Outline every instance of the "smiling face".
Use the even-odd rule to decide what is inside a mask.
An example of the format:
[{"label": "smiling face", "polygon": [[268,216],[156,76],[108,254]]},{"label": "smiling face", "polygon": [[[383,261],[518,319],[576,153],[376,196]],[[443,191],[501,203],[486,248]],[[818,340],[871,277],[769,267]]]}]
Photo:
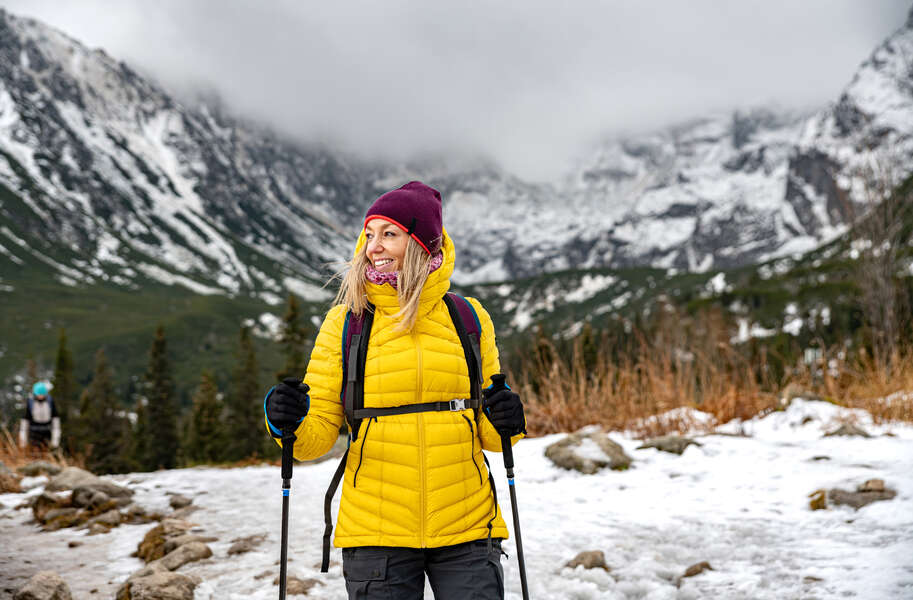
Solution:
[{"label": "smiling face", "polygon": [[367,222],[365,227],[366,245],[366,255],[375,269],[382,272],[393,272],[401,269],[407,246],[410,238],[402,229],[391,223],[379,218],[374,218]]}]

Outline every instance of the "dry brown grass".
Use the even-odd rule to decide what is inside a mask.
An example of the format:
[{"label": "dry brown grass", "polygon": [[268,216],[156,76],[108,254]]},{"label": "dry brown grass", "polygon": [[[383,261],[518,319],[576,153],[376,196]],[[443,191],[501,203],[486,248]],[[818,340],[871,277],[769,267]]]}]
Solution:
[{"label": "dry brown grass", "polygon": [[[888,368],[856,357],[847,358],[841,348],[826,353],[817,369],[798,363],[781,382],[768,379],[762,374],[773,372],[766,366],[764,353],[750,361],[724,337],[725,328],[711,317],[693,332],[665,334],[666,338],[640,344],[633,358],[615,364],[604,357],[611,355],[610,341],[603,337],[595,365],[586,366],[579,338],[570,357],[562,357],[548,340],[540,340],[540,357],[525,366],[515,387],[525,400],[529,435],[573,431],[591,423],[611,430],[628,430],[645,437],[702,428],[700,423],[691,422],[686,411],[668,414],[673,408],[690,407],[712,415],[715,421],[707,427],[737,419],[748,419],[777,409],[788,387],[844,406],[862,408],[870,412],[876,422],[902,421],[913,422],[913,354],[896,355]],[[676,331],[671,322],[667,331]]]},{"label": "dry brown grass", "polygon": [[801,370],[794,380],[801,388],[809,390],[813,395],[843,406],[863,409],[869,412],[876,423],[903,422],[913,422],[913,351],[895,352],[885,364],[880,364],[865,354],[849,358],[840,349],[824,353],[824,357],[816,368]]},{"label": "dry brown grass", "polygon": [[586,368],[578,343],[570,360],[556,360],[548,365],[539,364],[522,374],[518,390],[526,404],[529,435],[572,431],[589,424],[597,424],[607,429],[628,429],[645,438],[701,426],[684,413],[664,414],[676,408],[693,407],[713,415],[719,424],[735,418],[749,418],[776,405],[775,395],[761,390],[749,365],[740,364],[736,354],[727,346],[721,346],[710,355],[701,352],[643,351],[634,360],[616,364],[601,358],[594,368]]},{"label": "dry brown grass", "polygon": [[38,451],[30,448],[22,449],[18,446],[17,440],[11,432],[3,426],[0,430],[0,461],[13,471],[33,461],[42,460],[62,467],[71,466],[77,466],[85,469],[84,459],[80,456],[67,456],[58,450],[52,451],[48,450]]}]

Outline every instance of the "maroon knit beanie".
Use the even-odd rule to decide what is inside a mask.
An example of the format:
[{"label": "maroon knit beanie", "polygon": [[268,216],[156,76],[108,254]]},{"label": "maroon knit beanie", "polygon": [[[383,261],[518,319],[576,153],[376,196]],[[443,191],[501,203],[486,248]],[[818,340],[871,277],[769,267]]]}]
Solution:
[{"label": "maroon knit beanie", "polygon": [[394,224],[411,236],[430,254],[436,253],[441,248],[442,234],[442,205],[440,192],[418,181],[412,181],[399,188],[383,194],[371,206],[366,213],[365,226],[371,219],[379,218]]}]

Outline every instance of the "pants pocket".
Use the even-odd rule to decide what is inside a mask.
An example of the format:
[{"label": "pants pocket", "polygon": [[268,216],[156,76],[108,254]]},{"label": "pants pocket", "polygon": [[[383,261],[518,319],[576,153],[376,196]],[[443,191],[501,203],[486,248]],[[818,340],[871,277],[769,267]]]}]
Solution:
[{"label": "pants pocket", "polygon": [[502,599],[504,598],[504,583],[503,568],[500,561],[502,553],[499,545],[497,548],[493,548],[488,557],[489,566],[493,569],[498,589],[498,597]]},{"label": "pants pocket", "polygon": [[344,552],[343,573],[349,600],[391,600],[389,589],[385,582],[387,577],[387,556],[351,556],[347,557]]}]

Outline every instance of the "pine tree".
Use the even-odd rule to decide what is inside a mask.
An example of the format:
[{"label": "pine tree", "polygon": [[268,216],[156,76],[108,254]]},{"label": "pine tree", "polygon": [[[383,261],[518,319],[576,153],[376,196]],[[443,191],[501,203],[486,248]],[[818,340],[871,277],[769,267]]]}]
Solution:
[{"label": "pine tree", "polygon": [[67,340],[65,330],[61,328],[53,378],[53,389],[52,396],[60,418],[62,431],[61,448],[72,451],[72,442],[75,432],[70,430],[73,400],[75,392],[75,385],[72,356],[67,346]]},{"label": "pine tree", "polygon": [[99,473],[112,473],[128,471],[131,467],[127,451],[129,446],[128,429],[129,423],[119,409],[115,396],[111,372],[103,349],[99,349],[95,356],[95,362],[93,378],[90,384],[83,392],[80,399],[80,429],[83,433],[82,446],[85,452],[86,465],[91,471]]},{"label": "pine tree", "polygon": [[175,398],[175,388],[167,356],[164,329],[161,325],[157,328],[149,356],[149,365],[145,376],[143,394],[147,403],[144,408],[145,428],[142,439],[137,441],[141,448],[140,452],[145,461],[141,466],[146,469],[175,468],[179,442],[177,424],[178,410]]},{"label": "pine tree", "polygon": [[187,431],[187,437],[183,451],[185,458],[192,463],[209,462],[216,462],[224,459],[223,452],[224,445],[222,421],[223,407],[217,387],[211,373],[207,371],[203,373],[201,380],[193,399],[193,406],[190,420]]},{"label": "pine tree", "polygon": [[250,328],[242,327],[240,331],[238,361],[233,373],[227,409],[226,426],[228,436],[225,459],[230,460],[238,460],[259,454],[261,443],[260,435],[262,428],[262,405],[259,400],[262,392],[258,376],[258,364]]},{"label": "pine tree", "polygon": [[287,309],[283,321],[283,326],[279,341],[283,348],[282,352],[285,358],[285,363],[282,369],[276,373],[277,382],[287,377],[296,377],[303,378],[306,368],[305,352],[308,338],[310,334],[310,328],[300,323],[301,315],[299,304],[297,299],[293,294],[289,294]]}]

